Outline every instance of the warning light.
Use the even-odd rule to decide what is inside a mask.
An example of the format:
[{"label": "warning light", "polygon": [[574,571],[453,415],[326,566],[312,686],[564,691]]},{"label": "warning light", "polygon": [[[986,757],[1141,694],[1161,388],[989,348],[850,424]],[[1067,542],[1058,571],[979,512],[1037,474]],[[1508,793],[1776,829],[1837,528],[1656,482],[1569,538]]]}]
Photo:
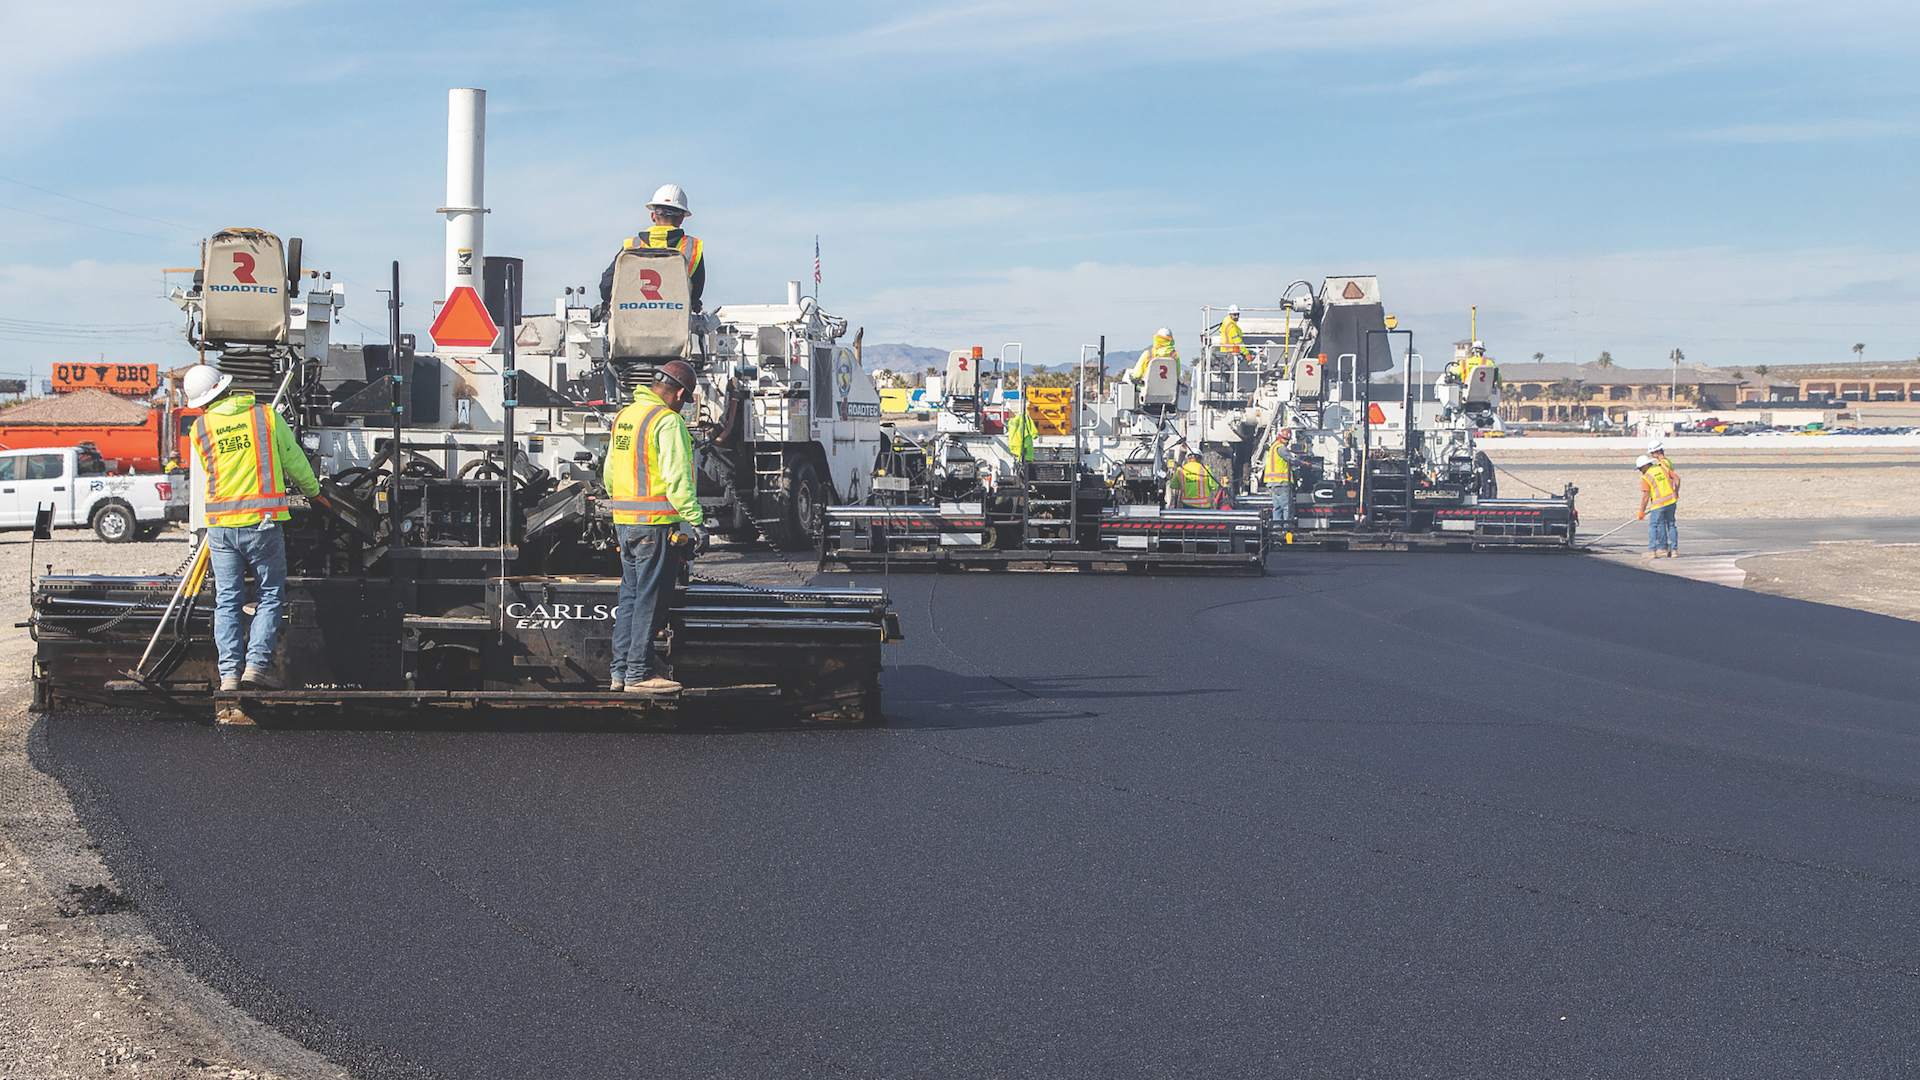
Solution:
[{"label": "warning light", "polygon": [[490,348],[498,335],[498,329],[475,290],[469,286],[460,286],[452,291],[429,331],[437,346],[464,348]]}]

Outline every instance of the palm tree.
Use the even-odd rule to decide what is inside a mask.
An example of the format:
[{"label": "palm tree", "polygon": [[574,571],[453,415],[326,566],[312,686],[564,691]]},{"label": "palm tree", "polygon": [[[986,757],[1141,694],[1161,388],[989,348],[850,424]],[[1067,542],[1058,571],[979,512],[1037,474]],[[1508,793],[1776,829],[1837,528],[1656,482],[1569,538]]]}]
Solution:
[{"label": "palm tree", "polygon": [[1541,352],[1536,352],[1533,356],[1533,360],[1537,363],[1544,361],[1545,357],[1545,354]]},{"label": "palm tree", "polygon": [[1613,367],[1614,362],[1609,351],[1603,351],[1599,356],[1596,362],[1599,367],[1604,369]]},{"label": "palm tree", "polygon": [[1674,366],[1670,379],[1670,406],[1677,401],[1677,373],[1679,364],[1685,359],[1682,350],[1675,348],[1670,352],[1670,359]]},{"label": "palm tree", "polygon": [[1853,345],[1851,351],[1856,355],[1856,361],[1859,361],[1862,357],[1865,346],[1864,343],[1857,343]]},{"label": "palm tree", "polygon": [[1770,369],[1768,365],[1757,365],[1755,369],[1757,375],[1762,378],[1766,377]]}]

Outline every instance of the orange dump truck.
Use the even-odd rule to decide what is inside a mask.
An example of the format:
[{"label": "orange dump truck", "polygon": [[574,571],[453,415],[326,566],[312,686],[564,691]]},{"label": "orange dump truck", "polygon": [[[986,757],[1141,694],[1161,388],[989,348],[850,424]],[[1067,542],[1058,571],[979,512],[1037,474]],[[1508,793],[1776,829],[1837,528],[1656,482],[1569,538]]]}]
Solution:
[{"label": "orange dump truck", "polygon": [[[190,430],[191,418],[201,410],[166,409],[90,390],[40,399],[0,411],[0,450],[74,446],[89,442],[95,444],[111,473],[164,472],[170,460],[184,462],[186,443],[179,428]],[[169,438],[168,426],[176,429]]]}]

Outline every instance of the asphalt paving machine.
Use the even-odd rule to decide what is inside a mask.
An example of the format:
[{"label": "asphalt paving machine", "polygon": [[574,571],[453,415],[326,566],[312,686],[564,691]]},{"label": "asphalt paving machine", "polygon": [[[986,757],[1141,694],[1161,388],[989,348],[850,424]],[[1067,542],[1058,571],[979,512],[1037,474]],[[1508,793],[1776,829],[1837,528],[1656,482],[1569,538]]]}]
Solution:
[{"label": "asphalt paving machine", "polygon": [[1172,364],[1151,364],[1142,382],[1117,381],[1111,394],[1090,400],[1084,370],[1076,387],[1023,389],[1017,400],[1039,428],[1027,455],[1016,455],[993,403],[1008,399],[1004,363],[987,370],[987,359],[978,347],[950,353],[944,377],[945,397],[931,438],[918,439],[891,429],[873,464],[870,496],[862,503],[828,506],[819,550],[821,567],[1147,571],[1176,568],[1263,572],[1269,537],[1266,510],[1256,506],[1180,507],[1172,472],[1187,439],[1191,385]]},{"label": "asphalt paving machine", "polygon": [[1579,525],[1573,484],[1531,497],[1501,497],[1496,469],[1477,440],[1497,424],[1498,370],[1491,366],[1448,365],[1430,385],[1424,359],[1413,348],[1412,335],[1384,314],[1375,277],[1329,278],[1309,303],[1282,298],[1283,315],[1304,314],[1300,328],[1289,325],[1276,336],[1267,324],[1243,319],[1252,357],[1225,357],[1210,349],[1200,380],[1209,388],[1198,412],[1202,440],[1222,469],[1240,477],[1236,506],[1271,505],[1257,469],[1276,440],[1286,446],[1294,479],[1293,519],[1272,522],[1283,543],[1326,546],[1571,549]]},{"label": "asphalt paving machine", "polygon": [[[218,695],[205,555],[201,545],[175,575],[44,575],[32,593],[35,702],[42,708],[78,701],[217,713],[235,723],[599,725],[669,722],[860,724],[880,722],[880,645],[899,636],[884,594],[867,588],[763,588],[683,573],[660,649],[681,693],[654,695],[606,692],[619,559],[585,416],[606,427],[620,395],[662,362],[701,351],[684,308],[685,273],[659,275],[684,306],[634,307],[608,320],[599,404],[575,411],[571,392],[547,390],[537,409],[567,415],[578,430],[519,431],[520,380],[511,333],[490,361],[497,372],[498,432],[410,426],[413,383],[398,328],[399,264],[389,303],[392,364],[356,387],[333,379],[324,310],[338,303],[337,291],[301,290],[300,244],[260,230],[232,229],[208,239],[194,288],[180,295],[191,342],[239,386],[276,403],[323,480],[319,498],[294,502],[286,533],[290,577],[278,665],[287,690]],[[646,256],[636,256],[615,285],[615,304],[648,288]],[[509,309],[518,286],[511,268],[503,276]],[[468,385],[481,381],[477,359],[459,375]],[[563,455],[539,443],[572,442]]]}]

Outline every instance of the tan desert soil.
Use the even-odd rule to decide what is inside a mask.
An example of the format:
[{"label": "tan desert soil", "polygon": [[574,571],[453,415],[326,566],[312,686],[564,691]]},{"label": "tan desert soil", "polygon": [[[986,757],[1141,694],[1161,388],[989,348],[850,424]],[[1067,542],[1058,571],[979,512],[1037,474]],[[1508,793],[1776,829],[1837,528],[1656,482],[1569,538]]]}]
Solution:
[{"label": "tan desert soil", "polygon": [[1810,551],[1756,556],[1738,561],[1737,566],[1747,572],[1746,589],[1858,609],[1909,620],[1920,620],[1920,545],[1822,544]]},{"label": "tan desert soil", "polygon": [[[1788,467],[1731,464],[1724,467],[1695,467],[1685,458],[1675,459],[1682,479],[1680,514],[1705,519],[1806,519],[1826,517],[1891,517],[1920,516],[1920,462],[1907,457],[1868,468],[1827,457],[1780,458]],[[1538,468],[1532,461],[1525,470],[1499,473],[1501,495],[1539,495],[1527,483],[1559,495],[1565,482],[1579,487],[1577,502],[1584,533],[1603,529],[1635,515],[1639,504],[1639,477],[1629,458],[1616,465],[1584,461],[1569,462],[1562,468]],[[1512,463],[1507,456],[1494,457],[1496,468]]]}]

